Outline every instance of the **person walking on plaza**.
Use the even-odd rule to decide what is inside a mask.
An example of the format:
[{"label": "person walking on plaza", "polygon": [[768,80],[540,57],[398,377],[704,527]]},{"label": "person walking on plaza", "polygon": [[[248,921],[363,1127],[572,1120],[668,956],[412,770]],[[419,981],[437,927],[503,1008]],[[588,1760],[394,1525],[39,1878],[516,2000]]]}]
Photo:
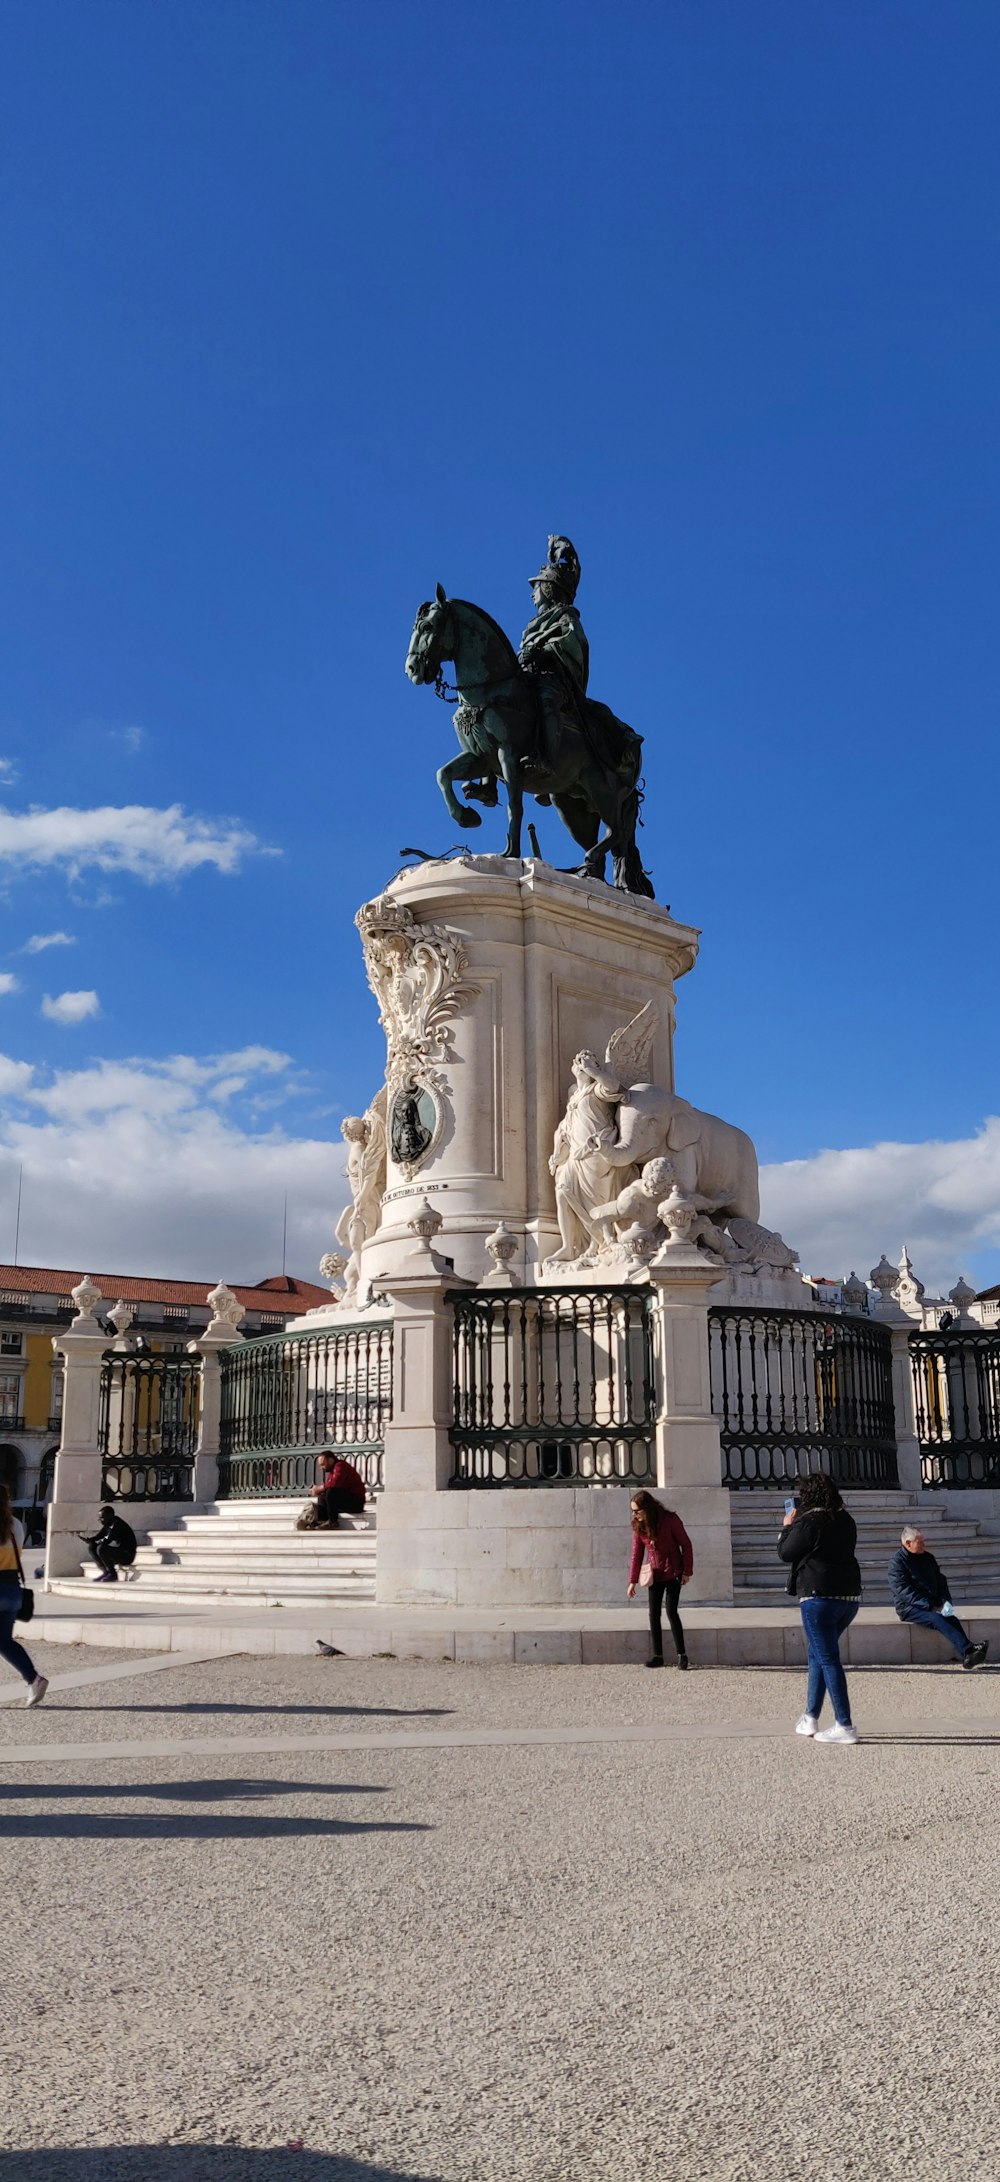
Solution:
[{"label": "person walking on plaza", "polygon": [[936,1559],[927,1549],[920,1527],[908,1526],[901,1532],[901,1545],[889,1564],[889,1580],[896,1614],[901,1621],[911,1621],[935,1630],[950,1642],[959,1656],[964,1670],[974,1669],[983,1663],[989,1651],[988,1641],[973,1642],[954,1610],[947,1580]]},{"label": "person walking on plaza", "polygon": [[[792,1506],[787,1509],[777,1551],[789,1568],[788,1590],[799,1599],[807,1648],[808,1674],[806,1710],[796,1723],[795,1733],[821,1742],[858,1743],[858,1734],[852,1722],[846,1676],[839,1652],[840,1638],[858,1613],[862,1584],[856,1553],[857,1528],[830,1476],[820,1472],[802,1481]],[[819,1722],[825,1694],[829,1695],[835,1716],[834,1725],[820,1730]]]},{"label": "person walking on plaza", "polygon": [[633,1598],[638,1582],[647,1587],[652,1652],[645,1665],[655,1669],[664,1666],[661,1614],[664,1603],[680,1670],[688,1669],[684,1632],[678,1612],[680,1588],[690,1580],[694,1568],[691,1541],[679,1517],[645,1490],[637,1492],[631,1500],[633,1542],[627,1596]]},{"label": "person walking on plaza", "polygon": [[135,1533],[123,1519],[117,1516],[111,1504],[101,1506],[102,1526],[98,1533],[90,1535],[79,1533],[102,1572],[95,1581],[117,1583],[119,1567],[130,1567],[136,1556],[137,1542]]},{"label": "person walking on plaza", "polygon": [[340,1514],[363,1515],[365,1506],[366,1488],[364,1480],[353,1466],[330,1450],[324,1450],[318,1457],[321,1469],[321,1478],[311,1489],[313,1506],[299,1518],[296,1528],[339,1527]]},{"label": "person walking on plaza", "polygon": [[22,1608],[24,1589],[20,1550],[23,1540],[23,1528],[13,1514],[8,1487],[0,1483],[0,1657],[12,1666],[28,1686],[27,1707],[33,1707],[42,1701],[48,1687],[47,1678],[38,1673],[27,1651],[14,1636],[14,1625]]}]

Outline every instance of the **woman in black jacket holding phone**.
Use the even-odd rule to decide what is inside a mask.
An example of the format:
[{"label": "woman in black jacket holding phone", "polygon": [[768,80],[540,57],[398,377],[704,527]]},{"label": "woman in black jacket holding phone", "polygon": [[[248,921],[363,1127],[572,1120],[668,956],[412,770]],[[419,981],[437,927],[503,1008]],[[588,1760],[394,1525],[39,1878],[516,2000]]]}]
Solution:
[{"label": "woman in black jacket holding phone", "polygon": [[[831,1478],[823,1472],[801,1481],[794,1506],[786,1513],[777,1551],[790,1570],[788,1589],[799,1599],[808,1657],[807,1709],[796,1723],[795,1733],[823,1742],[856,1743],[859,1738],[852,1722],[846,1677],[839,1650],[840,1638],[859,1611],[862,1583],[856,1555],[857,1528]],[[824,1697],[828,1692],[835,1716],[835,1725],[821,1730],[818,1724]]]}]

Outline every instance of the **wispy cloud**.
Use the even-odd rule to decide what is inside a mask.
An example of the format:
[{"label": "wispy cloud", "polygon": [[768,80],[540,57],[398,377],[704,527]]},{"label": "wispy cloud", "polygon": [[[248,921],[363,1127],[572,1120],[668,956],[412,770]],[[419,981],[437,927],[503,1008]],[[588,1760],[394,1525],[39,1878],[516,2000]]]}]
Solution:
[{"label": "wispy cloud", "polygon": [[903,1143],[889,1141],[862,1148],[822,1151],[813,1158],[764,1167],[761,1174],[762,1217],[800,1251],[803,1270],[840,1277],[853,1269],[864,1277],[884,1251],[895,1261],[905,1240],[919,1276],[932,1291],[945,1294],[962,1272],[980,1286],[998,1276],[988,1269],[976,1280],[975,1263],[989,1267],[990,1255],[1000,1249],[1000,1117],[989,1117],[974,1136],[958,1140]]},{"label": "wispy cloud", "polygon": [[42,1000],[41,1012],[44,1017],[63,1026],[75,1025],[89,1017],[97,1016],[100,1012],[98,994],[93,990],[67,991],[53,998],[46,994]]},{"label": "wispy cloud", "polygon": [[0,973],[0,997],[12,994],[19,990],[19,981],[13,973]]},{"label": "wispy cloud", "polygon": [[34,935],[29,938],[21,951],[30,955],[35,955],[56,946],[69,946],[77,944],[75,937],[60,930],[53,933]]},{"label": "wispy cloud", "polygon": [[179,804],[163,809],[145,806],[33,809],[23,815],[0,810],[0,861],[15,869],[61,866],[74,875],[91,866],[106,872],[126,872],[150,882],[174,879],[209,863],[228,875],[238,870],[243,858],[253,852],[268,853],[254,835],[233,821],[206,821],[187,814]]},{"label": "wispy cloud", "polygon": [[13,760],[5,757],[0,757],[0,782],[11,783],[17,779],[17,769]]}]

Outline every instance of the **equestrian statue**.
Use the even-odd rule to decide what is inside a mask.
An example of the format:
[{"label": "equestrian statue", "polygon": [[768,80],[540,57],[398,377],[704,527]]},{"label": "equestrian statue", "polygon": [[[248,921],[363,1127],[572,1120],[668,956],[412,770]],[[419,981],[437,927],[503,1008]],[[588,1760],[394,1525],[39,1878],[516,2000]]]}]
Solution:
[{"label": "equestrian statue", "polygon": [[[433,684],[441,697],[459,696],[453,720],[462,752],[436,773],[451,820],[466,829],[481,825],[480,814],[467,806],[470,799],[495,808],[501,780],[509,802],[505,857],[520,858],[525,792],[554,807],[585,856],[579,875],[604,881],[610,854],[615,887],[651,898],[654,892],[635,843],[641,800],[642,739],[604,704],[588,697],[589,649],[575,601],[582,568],[569,538],[552,536],[546,562],[531,582],[535,610],[516,652],[502,629],[484,609],[447,595],[439,583],[435,599],[418,608],[406,661],[406,674],[416,684]],[[456,687],[449,693],[441,672],[444,662],[453,663]],[[455,783],[462,783],[466,806],[456,800]]]}]

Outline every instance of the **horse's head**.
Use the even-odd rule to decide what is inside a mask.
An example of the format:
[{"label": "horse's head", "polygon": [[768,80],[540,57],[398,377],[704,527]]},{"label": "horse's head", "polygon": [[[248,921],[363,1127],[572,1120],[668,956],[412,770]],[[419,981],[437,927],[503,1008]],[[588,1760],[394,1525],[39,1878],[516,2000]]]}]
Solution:
[{"label": "horse's head", "polygon": [[405,673],[417,685],[434,683],[442,661],[454,657],[450,605],[443,587],[438,583],[434,600],[423,604],[418,608],[405,664]]}]

